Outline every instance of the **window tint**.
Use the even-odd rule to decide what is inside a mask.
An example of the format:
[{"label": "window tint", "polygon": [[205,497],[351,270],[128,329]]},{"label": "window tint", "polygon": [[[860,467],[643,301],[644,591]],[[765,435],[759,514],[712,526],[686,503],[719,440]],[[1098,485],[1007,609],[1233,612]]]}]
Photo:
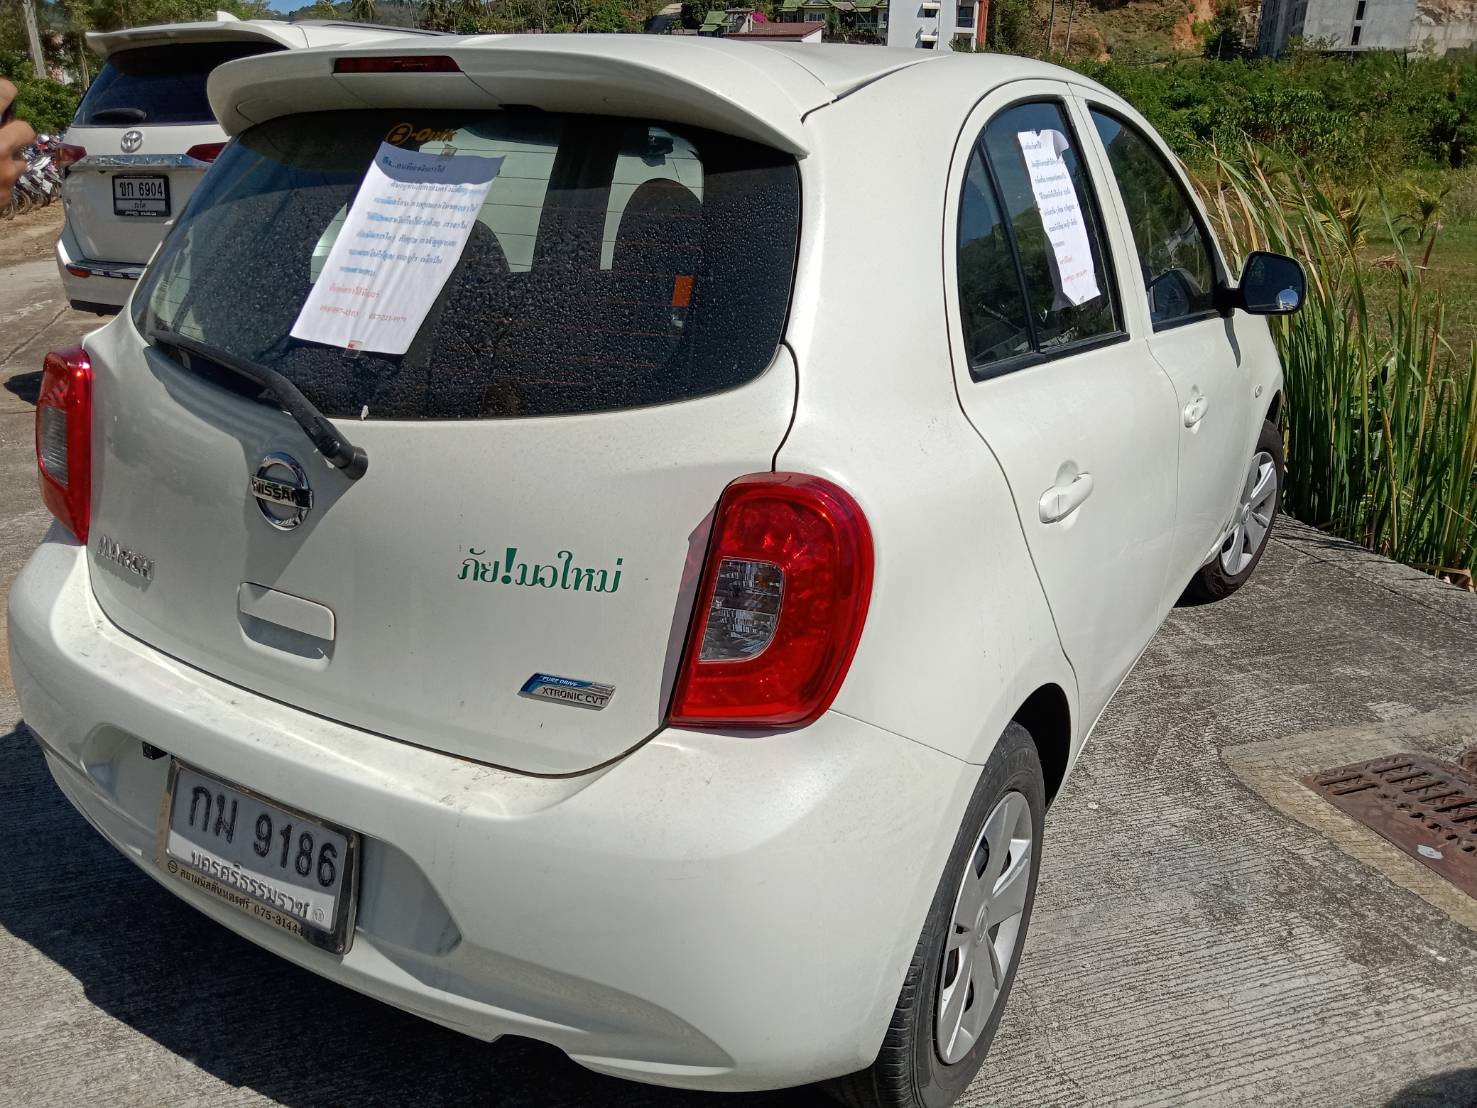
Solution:
[{"label": "window tint", "polygon": [[1026,317],[1026,309],[1005,223],[996,202],[981,148],[977,145],[971,153],[960,209],[957,276],[966,351],[972,368],[1032,352],[1031,333]]},{"label": "window tint", "polygon": [[1132,230],[1155,329],[1212,311],[1216,278],[1213,251],[1181,181],[1148,140],[1129,125],[1110,115],[1093,109],[1093,121],[1106,149]]},{"label": "window tint", "polygon": [[1120,327],[1106,267],[1106,253],[1093,191],[1062,110],[1056,103],[1032,103],[1009,108],[989,122],[972,155],[961,204],[959,274],[961,311],[972,368],[1027,353],[1049,354],[1070,345],[1119,332]]},{"label": "window tint", "polygon": [[[487,418],[587,412],[668,402],[731,388],[757,376],[770,364],[782,336],[798,240],[799,186],[795,161],[769,148],[707,131],[629,120],[524,112],[419,111],[409,123],[405,112],[358,111],[292,115],[248,129],[228,148],[196,193],[134,298],[136,321],[145,334],[156,322],[179,333],[285,374],[328,416],[379,419]],[[459,260],[405,355],[352,351],[288,336],[333,244],[379,143],[393,136],[405,150],[503,158]],[[236,378],[219,376],[222,386],[240,388]]]},{"label": "window tint", "polygon": [[80,125],[121,125],[214,122],[214,117],[206,96],[206,82],[211,70],[228,61],[278,50],[278,45],[263,42],[239,43],[184,44],[136,48],[114,53],[98,74],[80,103],[74,123]]}]

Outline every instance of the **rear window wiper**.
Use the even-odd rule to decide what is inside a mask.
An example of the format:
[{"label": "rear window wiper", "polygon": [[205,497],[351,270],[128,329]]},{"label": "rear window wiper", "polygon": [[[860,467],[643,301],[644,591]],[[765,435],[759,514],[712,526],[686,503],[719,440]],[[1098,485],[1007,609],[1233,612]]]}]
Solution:
[{"label": "rear window wiper", "polygon": [[202,342],[179,334],[162,325],[150,327],[146,338],[150,343],[167,345],[217,365],[261,387],[296,421],[320,453],[351,480],[358,480],[367,470],[367,452],[351,444],[326,417],[283,374]]},{"label": "rear window wiper", "polygon": [[143,109],[128,107],[111,108],[99,109],[91,114],[90,123],[141,123],[147,121],[147,114]]}]

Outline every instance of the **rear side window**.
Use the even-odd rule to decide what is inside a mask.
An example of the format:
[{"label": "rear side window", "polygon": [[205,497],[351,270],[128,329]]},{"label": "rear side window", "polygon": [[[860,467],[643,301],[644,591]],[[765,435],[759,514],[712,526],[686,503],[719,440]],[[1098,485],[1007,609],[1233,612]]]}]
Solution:
[{"label": "rear side window", "polygon": [[[228,148],[193,198],[134,300],[136,321],[146,335],[157,325],[284,374],[328,416],[372,419],[466,419],[590,412],[671,402],[731,388],[758,376],[772,362],[784,328],[798,239],[799,179],[794,159],[766,147],[707,131],[648,121],[526,112],[361,112],[288,116],[250,129]],[[452,273],[402,356],[354,350],[291,338],[289,333],[325,263],[375,151],[386,141],[408,151],[503,158]]]},{"label": "rear side window", "polygon": [[1093,186],[1080,159],[1076,139],[1059,105],[1051,101],[1011,106],[989,122],[971,153],[960,206],[958,280],[966,347],[972,371],[979,375],[998,373],[1020,364],[1020,360],[1041,361],[1121,333],[1119,314],[1108,273],[1107,253]]},{"label": "rear side window", "polygon": [[1093,122],[1104,145],[1130,223],[1155,330],[1213,313],[1216,273],[1210,241],[1177,173],[1169,166],[1152,144],[1129,124],[1109,114],[1092,109]]},{"label": "rear side window", "polygon": [[274,44],[262,42],[189,44],[143,47],[114,53],[92,83],[78,108],[74,125],[119,125],[201,123],[215,122],[206,94],[206,82],[211,71],[225,62],[280,49]]},{"label": "rear side window", "polygon": [[1018,271],[1013,257],[1008,228],[997,203],[981,144],[971,152],[961,205],[959,229],[958,279],[966,345],[972,365],[984,365],[1032,353],[1032,337]]}]

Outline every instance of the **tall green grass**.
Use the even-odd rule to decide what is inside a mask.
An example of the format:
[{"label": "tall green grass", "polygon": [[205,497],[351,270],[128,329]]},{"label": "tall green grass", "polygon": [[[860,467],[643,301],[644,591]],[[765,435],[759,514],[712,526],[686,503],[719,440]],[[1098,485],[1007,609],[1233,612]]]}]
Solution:
[{"label": "tall green grass", "polygon": [[[1439,229],[1410,246],[1378,194],[1337,195],[1300,164],[1249,144],[1242,150],[1212,154],[1208,179],[1202,181],[1225,239],[1239,257],[1256,248],[1292,255],[1304,262],[1309,286],[1301,313],[1273,324],[1287,377],[1283,406],[1288,464],[1284,508],[1297,518],[1407,563],[1431,570],[1472,568],[1477,562],[1477,345],[1457,346],[1443,334],[1444,310],[1439,298],[1425,286],[1424,273],[1434,250],[1440,250]],[[1396,293],[1377,309],[1366,288],[1371,265],[1393,270],[1398,279]],[[1372,262],[1360,254],[1372,220],[1378,220],[1395,245],[1392,254]]]}]

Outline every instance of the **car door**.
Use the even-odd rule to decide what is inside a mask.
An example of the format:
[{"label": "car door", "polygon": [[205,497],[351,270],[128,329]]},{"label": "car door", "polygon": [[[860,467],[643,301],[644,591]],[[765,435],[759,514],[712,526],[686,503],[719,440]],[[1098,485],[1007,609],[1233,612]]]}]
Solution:
[{"label": "car door", "polygon": [[1013,82],[982,101],[966,124],[953,162],[946,208],[945,271],[957,389],[964,411],[1005,472],[1033,560],[1078,684],[1085,720],[1092,721],[1140,654],[1168,608],[1166,581],[1175,518],[1177,401],[1172,385],[1146,346],[1147,318],[1141,307],[1125,312],[1120,290],[1139,288],[1117,221],[1104,221],[1099,190],[1089,173],[1067,87],[1055,81]]},{"label": "car door", "polygon": [[1225,270],[1204,214],[1176,162],[1147,126],[1135,121],[1125,107],[1083,93],[1103,169],[1137,255],[1138,280],[1125,286],[1125,294],[1147,305],[1151,329],[1147,347],[1173,383],[1180,410],[1178,437],[1178,515],[1170,563],[1172,589],[1182,588],[1221,543],[1236,508],[1258,427],[1252,425],[1250,368],[1243,366],[1235,316],[1216,310],[1216,286],[1226,284]]}]

